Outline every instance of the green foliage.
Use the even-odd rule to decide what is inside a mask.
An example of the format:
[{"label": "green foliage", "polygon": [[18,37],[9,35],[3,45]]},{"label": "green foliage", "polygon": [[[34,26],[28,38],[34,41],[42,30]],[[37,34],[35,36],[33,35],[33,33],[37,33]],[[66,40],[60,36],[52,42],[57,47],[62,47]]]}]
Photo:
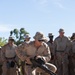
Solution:
[{"label": "green foliage", "polygon": [[7,42],[7,39],[0,37],[0,47],[4,46]]},{"label": "green foliage", "polygon": [[23,28],[19,29],[21,30],[15,29],[11,31],[10,32],[10,36],[14,36],[15,38],[15,43],[18,45],[24,41],[24,37],[26,34],[30,34]]}]

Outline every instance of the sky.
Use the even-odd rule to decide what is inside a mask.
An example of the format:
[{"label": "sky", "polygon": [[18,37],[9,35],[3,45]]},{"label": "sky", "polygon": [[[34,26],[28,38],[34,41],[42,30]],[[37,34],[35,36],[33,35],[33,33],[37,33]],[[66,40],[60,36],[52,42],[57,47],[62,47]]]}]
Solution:
[{"label": "sky", "polygon": [[33,37],[37,31],[39,31],[43,32],[46,37],[48,37],[48,33],[53,33],[54,37],[58,36],[58,32],[60,28],[63,28],[65,32],[66,37],[67,36],[71,36],[74,31],[75,33],[75,0],[0,0],[0,37],[3,37],[8,38],[11,30],[13,30],[15,28],[19,29],[21,28],[25,28],[25,30],[29,32],[32,38],[33,38]]}]

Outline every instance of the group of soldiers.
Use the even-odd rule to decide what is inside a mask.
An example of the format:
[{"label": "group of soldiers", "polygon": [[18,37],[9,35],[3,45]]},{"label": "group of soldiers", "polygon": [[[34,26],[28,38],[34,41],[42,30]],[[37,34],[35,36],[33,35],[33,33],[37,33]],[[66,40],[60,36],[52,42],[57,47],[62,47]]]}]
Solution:
[{"label": "group of soldiers", "polygon": [[48,42],[47,40],[43,33],[41,32],[36,32],[36,33],[33,38],[35,39],[32,41],[30,41],[31,38],[29,34],[26,34],[24,42],[19,45],[18,46],[14,44],[14,40],[15,41],[13,37],[10,36],[8,40],[8,43],[1,48],[0,51],[0,58],[1,56],[0,61],[0,75],[18,75],[17,71],[17,67],[18,65],[16,64],[19,64],[19,60],[20,60],[25,64],[19,66],[22,66],[22,69],[24,73],[22,74],[27,75],[50,75],[41,69],[37,67],[38,68],[32,67],[32,61],[31,63],[30,59],[36,57],[36,59],[40,58],[44,60],[45,64],[49,67],[50,70],[58,75],[75,75],[75,33],[73,33],[70,39],[64,35],[65,31],[64,33],[64,29],[59,29],[58,33],[59,32],[58,38],[57,36],[54,40],[54,35],[51,33],[48,34],[49,40]]},{"label": "group of soldiers", "polygon": [[57,69],[57,75],[75,75],[75,34],[74,32],[70,38],[69,38],[63,34],[65,33],[64,30],[65,29],[59,29],[58,33],[59,31],[59,36],[54,39],[54,40],[53,42],[53,37],[52,33],[49,33],[49,38],[50,40],[46,43],[49,45],[51,53],[52,59],[51,58],[50,62],[56,65]]}]

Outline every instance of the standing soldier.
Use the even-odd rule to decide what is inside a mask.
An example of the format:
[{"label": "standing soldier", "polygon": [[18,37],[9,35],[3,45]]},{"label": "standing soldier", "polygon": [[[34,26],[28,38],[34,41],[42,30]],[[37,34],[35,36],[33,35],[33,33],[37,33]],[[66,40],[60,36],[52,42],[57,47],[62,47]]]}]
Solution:
[{"label": "standing soldier", "polygon": [[2,75],[16,75],[16,64],[15,66],[16,55],[15,51],[16,45],[15,46],[13,37],[9,37],[8,43],[2,47],[2,55],[1,53],[3,63],[2,70],[3,71]]},{"label": "standing soldier", "polygon": [[[21,60],[26,62],[25,65],[26,63],[25,67],[25,71],[26,75],[36,75],[36,68],[32,68],[32,64],[30,60],[30,58],[34,58],[36,55],[36,59],[40,58],[44,60],[45,64],[46,63],[50,60],[51,56],[49,48],[47,44],[43,42],[45,38],[43,34],[44,33],[38,32],[37,31],[34,37],[35,40],[29,43],[23,43],[22,45],[18,46],[18,49],[17,47],[16,52],[18,56]],[[56,72],[56,67],[53,65],[49,64],[52,71],[55,72]],[[42,75],[44,75],[48,74],[44,72],[44,74]]]},{"label": "standing soldier", "polygon": [[1,46],[0,48],[0,75],[2,75],[2,65],[1,54]]},{"label": "standing soldier", "polygon": [[75,75],[75,33],[73,33],[71,39],[71,48],[70,53],[69,64],[70,74],[68,75]]},{"label": "standing soldier", "polygon": [[23,40],[27,43],[31,42],[30,41],[30,37],[31,38],[29,34],[26,34],[25,36],[25,40]]},{"label": "standing soldier", "polygon": [[48,34],[49,40],[47,43],[50,49],[51,53],[51,58],[50,62],[54,64],[54,55],[53,42],[53,37],[54,37],[52,33],[50,33]]},{"label": "standing soldier", "polygon": [[[30,42],[30,38],[31,38],[29,34],[26,34],[24,38],[24,40],[25,38],[24,43],[29,43]],[[24,68],[25,62],[26,61],[21,61],[22,70],[22,74],[25,75],[24,69],[25,67]]]},{"label": "standing soldier", "polygon": [[65,30],[61,29],[59,31],[59,35],[56,39],[55,37],[54,43],[54,47],[55,55],[55,60],[56,58],[55,63],[56,65],[58,70],[57,71],[58,75],[68,75],[68,62],[69,64],[68,59],[69,48],[70,44],[69,46],[70,42],[66,36],[64,36],[64,31]]}]

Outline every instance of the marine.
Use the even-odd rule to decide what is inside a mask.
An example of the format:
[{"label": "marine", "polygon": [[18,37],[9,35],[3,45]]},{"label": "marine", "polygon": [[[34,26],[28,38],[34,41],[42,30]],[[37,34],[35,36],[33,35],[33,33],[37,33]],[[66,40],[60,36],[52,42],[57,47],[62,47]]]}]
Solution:
[{"label": "marine", "polygon": [[[47,62],[50,61],[51,57],[50,51],[48,45],[43,41],[46,39],[43,33],[41,32],[36,32],[35,36],[33,37],[34,39],[34,41],[32,41],[29,43],[24,43],[21,45],[17,47],[16,52],[17,56],[23,61],[25,61],[25,71],[26,75],[36,75],[38,69],[34,68],[32,68],[32,62],[31,64],[30,58],[34,58],[36,55],[36,59],[41,58],[43,59],[45,63],[49,63]],[[54,72],[56,72],[57,68],[53,65],[49,64],[48,66],[50,66],[51,70]],[[43,75],[46,75],[45,71]]]},{"label": "marine", "polygon": [[3,46],[1,52],[2,50],[1,55],[1,57],[3,62],[2,71],[3,71],[2,75],[17,75],[16,71],[16,67],[15,62],[17,59],[16,53],[15,50],[16,46],[17,47],[14,43],[14,38],[10,36],[8,40],[8,43],[7,44]]},{"label": "marine", "polygon": [[59,29],[59,36],[55,38],[54,43],[55,59],[56,59],[55,62],[57,69],[58,69],[57,72],[58,75],[70,75],[68,74],[69,70],[68,72],[68,66],[69,62],[68,58],[70,46],[70,42],[68,38],[65,36],[64,35],[65,31],[64,33],[64,29],[60,28],[62,29]]}]

